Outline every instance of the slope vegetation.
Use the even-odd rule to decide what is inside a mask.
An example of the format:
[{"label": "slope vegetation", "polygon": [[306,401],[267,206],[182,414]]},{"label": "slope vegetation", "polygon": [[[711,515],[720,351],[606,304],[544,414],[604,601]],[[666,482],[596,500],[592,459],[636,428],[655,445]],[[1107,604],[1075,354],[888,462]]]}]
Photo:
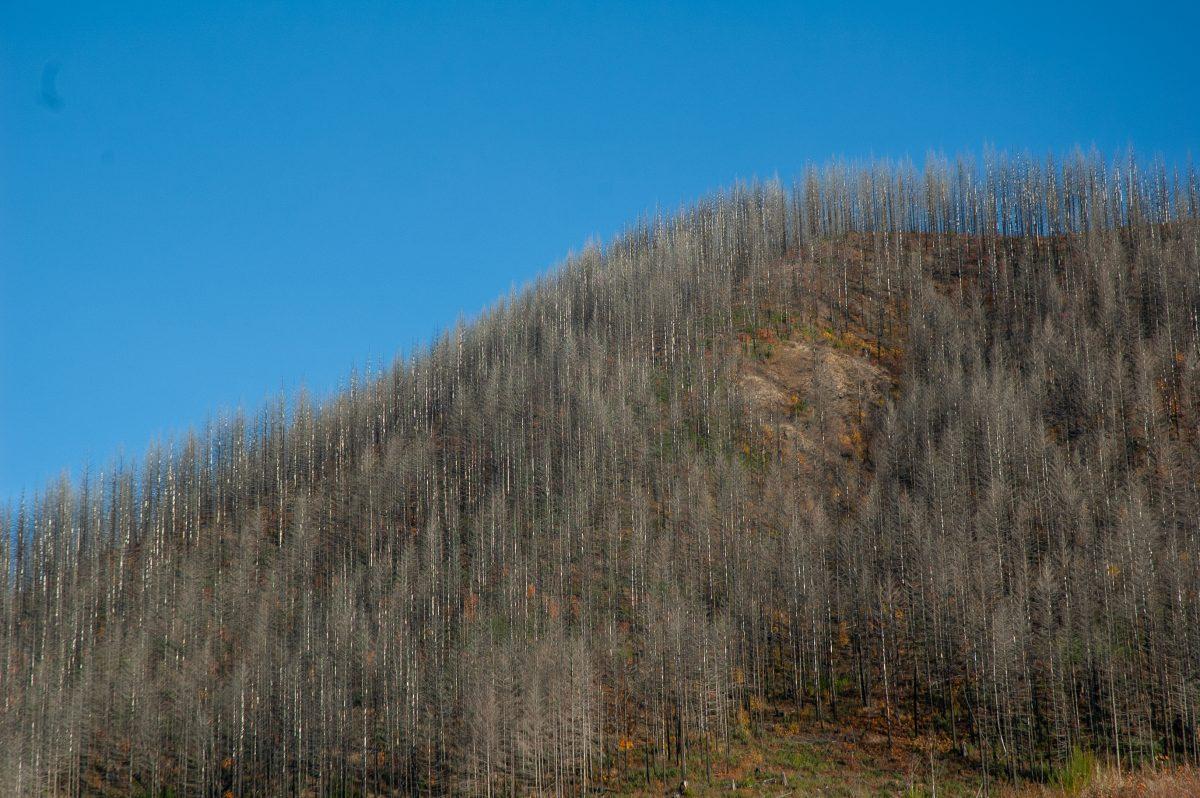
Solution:
[{"label": "slope vegetation", "polygon": [[872,741],[905,742],[931,773],[972,774],[983,783],[1053,780],[1081,751],[1129,769],[1200,757],[1200,447],[1200,187],[1196,175],[1078,156],[1061,165],[1014,160],[814,169],[794,186],[741,185],[670,218],[643,223],[604,249],[591,249],[428,348],[316,405],[303,396],[189,434],[131,464],[54,485],[0,515],[0,789],[2,794],[340,795],[573,793],[684,781],[716,787],[726,766],[749,742],[856,724]]}]

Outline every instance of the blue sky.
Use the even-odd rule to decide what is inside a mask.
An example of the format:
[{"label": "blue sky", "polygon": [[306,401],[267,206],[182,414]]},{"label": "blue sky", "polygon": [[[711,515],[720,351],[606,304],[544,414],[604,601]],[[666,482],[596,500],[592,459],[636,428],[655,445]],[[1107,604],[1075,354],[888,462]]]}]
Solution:
[{"label": "blue sky", "polygon": [[269,395],[307,385],[320,396],[336,389],[354,366],[387,360],[543,271],[591,238],[607,238],[648,209],[672,208],[741,177],[791,176],[811,161],[978,150],[986,144],[1040,154],[1080,144],[1111,152],[1130,144],[1180,163],[1200,141],[1200,67],[1194,41],[1200,15],[1191,5],[1089,6],[930,4],[897,12],[868,4],[680,3],[135,3],[7,2],[0,4],[0,501],[86,462],[102,468],[118,451],[137,456],[149,442],[198,424],[224,407],[256,407]]}]

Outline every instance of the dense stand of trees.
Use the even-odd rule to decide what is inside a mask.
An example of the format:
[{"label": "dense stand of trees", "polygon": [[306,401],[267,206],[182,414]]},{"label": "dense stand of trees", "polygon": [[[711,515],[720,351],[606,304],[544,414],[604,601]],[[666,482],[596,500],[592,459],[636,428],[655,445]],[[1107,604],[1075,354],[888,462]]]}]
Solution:
[{"label": "dense stand of trees", "polygon": [[[358,378],[325,403],[301,396],[219,422],[123,464],[56,484],[0,512],[0,788],[3,795],[124,793],[166,795],[479,793],[579,793],[612,776],[707,764],[740,728],[780,701],[827,720],[860,703],[881,706],[888,723],[940,729],[991,775],[1034,776],[1078,746],[1097,749],[1128,765],[1200,755],[1200,185],[1194,172],[1079,155],[1060,164],[1015,158],[813,169],[793,186],[743,185],[572,258],[559,270],[387,370]],[[884,406],[863,411],[864,454],[801,465],[777,444],[740,388],[738,332],[770,328],[787,337],[814,323],[893,369],[899,388]]]}]

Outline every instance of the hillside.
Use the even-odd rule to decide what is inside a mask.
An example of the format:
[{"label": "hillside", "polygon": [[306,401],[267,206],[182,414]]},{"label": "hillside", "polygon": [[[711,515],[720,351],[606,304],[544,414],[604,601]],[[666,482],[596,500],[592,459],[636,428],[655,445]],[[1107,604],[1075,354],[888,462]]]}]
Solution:
[{"label": "hillside", "polygon": [[[1200,760],[1200,184],[1195,173],[1079,155],[1061,164],[1015,159],[813,169],[789,189],[777,183],[741,185],[572,258],[559,269],[383,372],[352,378],[343,393],[317,404],[302,395],[232,418],[0,512],[0,793],[7,795],[265,795],[534,794],[671,789],[682,780],[713,791],[782,750],[792,773],[865,760],[889,773],[880,790],[929,784],[928,774],[977,787],[1055,781],[1083,754],[1127,772]],[[835,739],[855,746],[838,764]]]}]

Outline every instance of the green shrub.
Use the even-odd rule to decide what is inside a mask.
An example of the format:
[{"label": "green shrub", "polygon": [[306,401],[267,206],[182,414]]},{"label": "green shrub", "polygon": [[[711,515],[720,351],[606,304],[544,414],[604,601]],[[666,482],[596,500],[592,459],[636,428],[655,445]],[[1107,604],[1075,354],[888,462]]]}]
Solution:
[{"label": "green shrub", "polygon": [[1091,783],[1096,770],[1096,764],[1094,754],[1079,747],[1074,747],[1071,752],[1069,758],[1054,771],[1051,783],[1060,788],[1069,795],[1077,795]]}]

